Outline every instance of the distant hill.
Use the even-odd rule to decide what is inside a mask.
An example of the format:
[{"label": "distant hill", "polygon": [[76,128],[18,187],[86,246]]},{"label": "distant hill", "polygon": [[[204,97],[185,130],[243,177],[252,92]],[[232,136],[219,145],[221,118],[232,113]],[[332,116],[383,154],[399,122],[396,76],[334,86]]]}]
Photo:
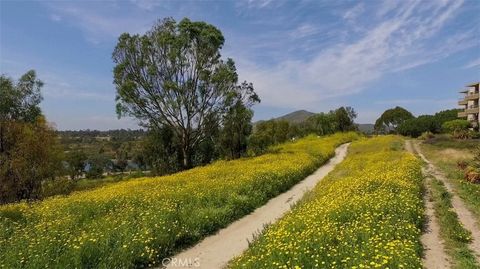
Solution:
[{"label": "distant hill", "polygon": [[360,131],[367,134],[372,134],[374,131],[374,124],[357,124],[359,131]]},{"label": "distant hill", "polygon": [[[316,114],[312,112],[304,110],[299,110],[287,114],[285,115],[274,118],[271,119],[276,120],[285,120],[291,123],[299,123],[303,122],[309,118],[310,117]],[[370,134],[374,132],[374,124],[357,124],[359,131],[364,132],[362,133]],[[257,124],[264,121],[262,120],[259,121],[254,123],[255,126]]]},{"label": "distant hill", "polygon": [[282,116],[275,118],[275,120],[285,120],[291,123],[299,123],[304,121],[315,114],[315,113],[304,110],[298,110]]},{"label": "distant hill", "polygon": [[[315,113],[304,110],[298,110],[279,117],[273,118],[270,120],[284,120],[289,122],[290,123],[299,123],[304,121],[310,117],[311,116],[317,114]],[[258,121],[253,123],[254,126],[258,124],[259,123],[266,121],[264,120],[260,120]]]}]

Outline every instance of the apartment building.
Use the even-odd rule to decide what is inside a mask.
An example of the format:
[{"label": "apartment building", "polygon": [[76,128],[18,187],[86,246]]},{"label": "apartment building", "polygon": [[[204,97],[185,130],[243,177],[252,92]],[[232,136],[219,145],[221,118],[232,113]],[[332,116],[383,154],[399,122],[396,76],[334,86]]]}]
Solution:
[{"label": "apartment building", "polygon": [[458,113],[458,118],[465,118],[472,123],[472,127],[480,127],[480,110],[479,106],[480,102],[480,82],[478,82],[467,85],[465,90],[460,91],[460,93],[464,94],[464,97],[459,100],[458,104],[462,107],[463,111]]}]

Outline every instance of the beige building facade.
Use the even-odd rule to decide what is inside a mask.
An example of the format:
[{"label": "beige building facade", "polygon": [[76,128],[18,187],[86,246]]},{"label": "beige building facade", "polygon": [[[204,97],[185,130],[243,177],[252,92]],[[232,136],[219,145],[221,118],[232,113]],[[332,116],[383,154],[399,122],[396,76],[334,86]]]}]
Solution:
[{"label": "beige building facade", "polygon": [[458,103],[461,107],[462,111],[458,113],[458,117],[466,119],[472,123],[472,126],[478,128],[480,125],[480,107],[479,109],[480,101],[480,82],[476,82],[465,86],[467,88],[459,92],[465,95],[460,99]]}]

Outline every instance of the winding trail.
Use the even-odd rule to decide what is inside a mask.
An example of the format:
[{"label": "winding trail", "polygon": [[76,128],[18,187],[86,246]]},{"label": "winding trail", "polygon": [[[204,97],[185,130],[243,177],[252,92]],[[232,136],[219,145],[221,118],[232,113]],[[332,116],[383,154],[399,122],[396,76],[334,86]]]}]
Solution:
[{"label": "winding trail", "polygon": [[[449,256],[445,252],[443,241],[440,236],[440,229],[437,218],[435,215],[434,204],[432,200],[432,195],[429,186],[430,177],[428,177],[428,171],[424,168],[422,168],[422,172],[426,178],[424,201],[425,205],[425,209],[426,221],[423,235],[422,233],[421,241],[424,248],[423,264],[426,269],[437,269],[450,268]],[[405,144],[407,151],[413,154],[418,154],[415,149],[410,140],[406,140],[406,144]]]},{"label": "winding trail", "polygon": [[170,262],[165,268],[201,268],[212,269],[225,267],[232,258],[239,255],[248,248],[250,242],[264,229],[265,225],[276,221],[292,208],[290,207],[300,200],[306,192],[310,190],[345,158],[349,144],[344,144],[335,149],[335,156],[313,173],[287,191],[270,200],[263,206],[258,208],[252,213],[234,222],[214,235],[207,237],[195,246],[180,253],[173,257],[165,259],[162,263]]},{"label": "winding trail", "polygon": [[458,216],[460,222],[465,228],[471,232],[472,236],[472,241],[469,245],[470,249],[475,253],[477,261],[480,263],[480,227],[477,226],[475,217],[467,208],[461,199],[459,198],[454,189],[443,172],[433,165],[423,154],[420,148],[417,143],[413,143],[413,146],[418,155],[427,163],[427,172],[432,176],[444,183],[445,187],[452,196],[452,205],[454,209]]}]

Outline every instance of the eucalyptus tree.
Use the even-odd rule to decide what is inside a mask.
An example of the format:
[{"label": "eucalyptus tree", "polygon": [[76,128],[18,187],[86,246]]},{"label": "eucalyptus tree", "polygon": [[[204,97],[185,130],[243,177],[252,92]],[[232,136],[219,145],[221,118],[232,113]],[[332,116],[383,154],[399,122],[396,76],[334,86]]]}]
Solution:
[{"label": "eucalyptus tree", "polygon": [[238,78],[233,59],[222,60],[220,52],[225,41],[221,31],[214,26],[203,22],[193,22],[185,18],[178,23],[172,18],[167,18],[156,23],[151,30],[142,35],[132,35],[125,33],[120,36],[113,54],[113,60],[116,65],[114,69],[114,81],[117,91],[117,113],[120,118],[125,115],[136,117],[142,125],[159,130],[166,127],[171,128],[178,138],[181,150],[183,168],[191,167],[193,154],[196,147],[205,140],[211,119],[217,119],[217,124],[221,124],[224,115],[234,103],[229,101],[239,89]]}]

